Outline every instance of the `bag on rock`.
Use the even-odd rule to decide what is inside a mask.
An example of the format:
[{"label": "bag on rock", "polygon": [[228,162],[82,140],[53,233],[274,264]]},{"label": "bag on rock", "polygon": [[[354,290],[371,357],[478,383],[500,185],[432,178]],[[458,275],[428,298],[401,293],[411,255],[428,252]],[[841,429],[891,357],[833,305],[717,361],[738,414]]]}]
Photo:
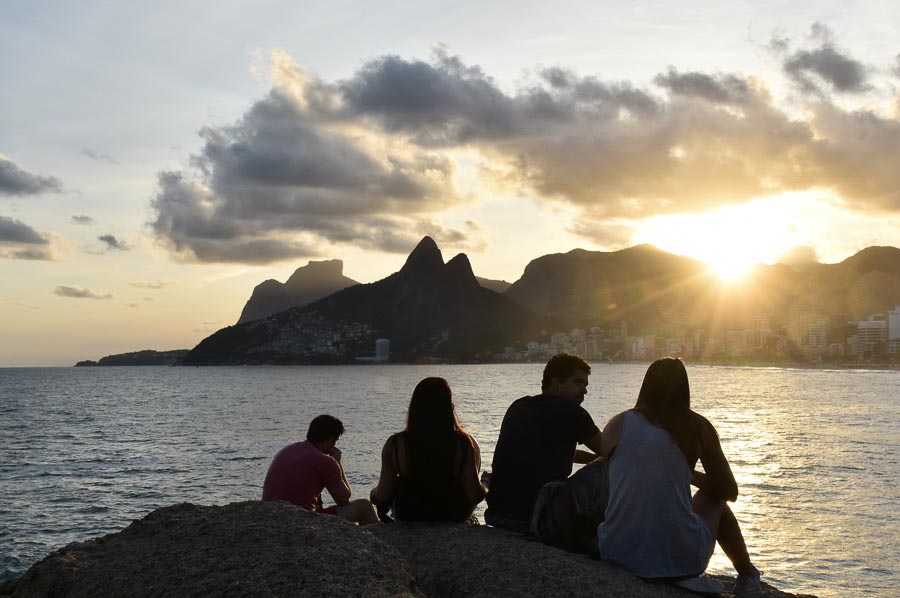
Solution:
[{"label": "bag on rock", "polygon": [[536,500],[531,521],[531,533],[544,543],[572,552],[589,552],[596,535],[597,526],[603,521],[608,500],[608,474],[604,461],[596,460],[581,469],[565,481],[551,482],[543,486]]}]

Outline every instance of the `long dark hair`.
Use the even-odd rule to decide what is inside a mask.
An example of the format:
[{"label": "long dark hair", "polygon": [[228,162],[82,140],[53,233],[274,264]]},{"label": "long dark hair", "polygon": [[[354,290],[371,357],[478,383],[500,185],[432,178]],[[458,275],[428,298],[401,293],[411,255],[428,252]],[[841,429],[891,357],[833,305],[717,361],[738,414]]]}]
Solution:
[{"label": "long dark hair", "polygon": [[407,444],[412,476],[440,477],[453,475],[453,468],[456,458],[457,448],[463,440],[471,446],[473,441],[458,419],[452,399],[452,392],[448,383],[444,378],[430,377],[420,381],[414,389],[408,410],[405,433]]},{"label": "long dark hair", "polygon": [[649,422],[666,430],[673,438],[691,467],[697,462],[700,439],[700,417],[690,409],[690,387],[686,370],[683,363],[680,359],[668,357],[652,362],[645,375],[634,410],[641,412]]}]

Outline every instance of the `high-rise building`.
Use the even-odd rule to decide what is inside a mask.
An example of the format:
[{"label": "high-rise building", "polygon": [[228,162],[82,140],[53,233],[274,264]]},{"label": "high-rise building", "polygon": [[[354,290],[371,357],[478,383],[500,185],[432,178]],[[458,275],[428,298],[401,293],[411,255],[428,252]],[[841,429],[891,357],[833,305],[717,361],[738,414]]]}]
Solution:
[{"label": "high-rise building", "polygon": [[857,324],[857,341],[856,354],[862,357],[867,356],[876,355],[880,353],[882,343],[886,340],[887,332],[887,324],[882,315],[871,315],[867,321],[859,321]]},{"label": "high-rise building", "polygon": [[900,353],[900,305],[896,305],[892,310],[885,311],[885,319],[887,323],[887,335],[888,353],[892,354],[896,354]]},{"label": "high-rise building", "polygon": [[375,341],[375,357],[374,361],[377,363],[385,363],[389,360],[390,354],[390,339],[380,338]]}]

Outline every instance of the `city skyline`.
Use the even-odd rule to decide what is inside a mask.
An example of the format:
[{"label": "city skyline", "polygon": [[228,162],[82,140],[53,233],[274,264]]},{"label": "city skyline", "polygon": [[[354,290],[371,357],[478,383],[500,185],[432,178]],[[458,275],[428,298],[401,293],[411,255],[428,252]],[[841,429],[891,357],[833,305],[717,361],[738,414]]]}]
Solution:
[{"label": "city skyline", "polygon": [[270,278],[282,281],[308,260],[343,259],[347,277],[370,283],[396,271],[422,234],[432,235],[450,255],[465,251],[479,277],[515,281],[532,258],[573,249],[612,251],[642,243],[705,261],[723,277],[736,277],[752,263],[840,261],[869,245],[900,245],[900,179],[894,164],[900,151],[900,61],[893,38],[900,18],[885,1],[852,7],[836,1],[792,7],[780,3],[702,2],[686,8],[644,3],[619,8],[586,2],[470,5],[388,3],[375,12],[361,3],[272,3],[261,6],[227,1],[214,8],[165,1],[138,11],[97,2],[8,4],[0,8],[0,66],[8,84],[0,99],[0,307],[0,366],[58,365],[141,349],[187,348],[236,319],[255,285]]}]

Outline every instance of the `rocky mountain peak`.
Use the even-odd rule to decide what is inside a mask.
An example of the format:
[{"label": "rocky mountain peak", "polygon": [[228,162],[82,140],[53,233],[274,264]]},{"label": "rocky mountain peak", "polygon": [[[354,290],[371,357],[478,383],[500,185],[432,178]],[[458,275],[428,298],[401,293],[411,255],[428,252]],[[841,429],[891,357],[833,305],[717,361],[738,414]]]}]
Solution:
[{"label": "rocky mountain peak", "polygon": [[406,275],[415,274],[413,275],[429,274],[434,272],[441,268],[444,264],[442,253],[433,239],[429,236],[425,236],[410,254],[400,272]]},{"label": "rocky mountain peak", "polygon": [[445,274],[454,284],[471,286],[473,287],[480,286],[475,276],[468,258],[464,253],[460,253],[451,259],[445,266]]}]

